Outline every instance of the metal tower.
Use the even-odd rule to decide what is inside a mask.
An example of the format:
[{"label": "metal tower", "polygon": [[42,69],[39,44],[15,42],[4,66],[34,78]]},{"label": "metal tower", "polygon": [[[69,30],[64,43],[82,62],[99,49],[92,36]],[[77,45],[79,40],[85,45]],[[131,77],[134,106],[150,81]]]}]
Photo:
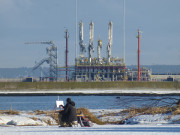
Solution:
[{"label": "metal tower", "polygon": [[35,70],[39,67],[45,62],[50,65],[49,70],[49,80],[52,81],[57,81],[58,74],[57,71],[57,47],[55,46],[53,41],[47,41],[43,42],[27,42],[24,44],[46,44],[51,46],[46,48],[46,53],[47,53],[49,57],[47,58],[42,59],[41,61],[36,64],[33,68],[33,70]]},{"label": "metal tower", "polygon": [[138,81],[140,81],[140,41],[141,35],[140,34],[140,30],[138,28],[138,37],[137,35],[138,41]]},{"label": "metal tower", "polygon": [[90,34],[89,45],[88,49],[89,55],[89,63],[91,66],[92,56],[92,55],[94,51],[93,41],[94,37],[94,24],[92,21],[90,24],[90,28],[89,26],[90,30]]},{"label": "metal tower", "polygon": [[84,54],[86,51],[85,45],[83,39],[83,23],[84,22],[80,21],[79,26],[79,38],[80,52],[80,56],[83,57],[84,57]]},{"label": "metal tower", "polygon": [[66,49],[65,53],[66,57],[65,61],[66,69],[66,82],[68,80],[67,76],[68,68],[68,41],[69,35],[68,34],[68,30],[67,28],[65,32],[66,44]]},{"label": "metal tower", "polygon": [[110,63],[111,53],[112,39],[112,28],[113,30],[112,26],[113,28],[113,23],[111,22],[109,22],[108,32],[109,34],[108,33],[108,38],[109,42],[108,40],[107,51],[107,56],[108,54],[107,59],[107,63]]},{"label": "metal tower", "polygon": [[98,42],[97,51],[97,57],[99,65],[101,62],[100,49],[101,51],[102,45],[102,39],[101,41],[99,36]]}]

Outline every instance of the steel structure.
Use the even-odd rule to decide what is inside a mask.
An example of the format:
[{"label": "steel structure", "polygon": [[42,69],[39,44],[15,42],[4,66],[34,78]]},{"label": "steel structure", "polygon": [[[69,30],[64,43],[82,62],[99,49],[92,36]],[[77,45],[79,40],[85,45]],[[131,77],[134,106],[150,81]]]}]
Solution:
[{"label": "steel structure", "polygon": [[93,40],[94,38],[94,24],[95,23],[91,22],[89,27],[90,31],[90,33],[89,37],[90,35],[89,40],[89,45],[88,49],[89,55],[88,54],[89,59],[89,63],[91,66],[93,52],[94,52]]},{"label": "steel structure", "polygon": [[141,35],[140,34],[140,30],[138,28],[138,37],[137,35],[138,41],[138,52],[137,50],[138,54],[138,79],[137,79],[139,82],[141,77],[140,72],[140,41]]},{"label": "steel structure", "polygon": [[100,36],[98,40],[97,51],[97,62],[98,64],[102,64],[101,55],[100,57],[100,52],[102,48],[102,40],[100,40]]},{"label": "steel structure", "polygon": [[67,28],[65,32],[66,44],[66,49],[65,53],[66,57],[65,61],[66,69],[66,82],[68,80],[67,76],[68,77],[67,73],[68,71],[68,41],[69,35],[68,34],[68,30]]},{"label": "steel structure", "polygon": [[86,48],[83,40],[83,23],[84,22],[80,21],[79,26],[79,38],[80,52],[80,57],[84,57],[84,53],[86,52]]},{"label": "steel structure", "polygon": [[109,22],[108,33],[109,33],[108,38],[109,42],[108,40],[107,51],[107,56],[108,54],[107,58],[107,62],[109,65],[110,62],[111,54],[112,40],[112,31],[113,27],[112,29],[113,25],[112,22]]},{"label": "steel structure", "polygon": [[24,44],[46,44],[51,46],[46,48],[46,52],[48,55],[48,57],[41,60],[40,62],[36,63],[36,64],[33,68],[33,70],[35,70],[40,67],[43,63],[47,62],[48,65],[49,63],[49,80],[52,81],[57,81],[58,74],[57,67],[57,48],[54,43],[53,41],[47,41],[43,42],[27,42]]},{"label": "steel structure", "polygon": [[[77,81],[112,81],[125,80],[126,78],[126,66],[124,62],[123,58],[115,58],[111,57],[112,38],[113,24],[112,22],[109,22],[108,27],[108,36],[107,53],[107,57],[101,57],[100,53],[102,48],[102,40],[98,39],[97,46],[97,57],[92,57],[94,50],[93,42],[94,36],[94,24],[95,23],[91,22],[89,28],[90,33],[88,51],[88,57],[81,57],[85,55],[81,53],[79,58],[76,59],[75,70],[75,71],[73,74],[74,79]],[[79,37],[80,49],[84,43],[83,38],[83,24],[84,23],[80,22],[79,29]]]}]

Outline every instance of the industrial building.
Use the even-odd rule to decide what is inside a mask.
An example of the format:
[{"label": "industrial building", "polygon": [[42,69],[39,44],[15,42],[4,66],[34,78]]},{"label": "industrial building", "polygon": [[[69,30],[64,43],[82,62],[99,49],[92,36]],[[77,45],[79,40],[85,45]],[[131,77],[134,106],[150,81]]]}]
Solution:
[{"label": "industrial building", "polygon": [[[96,81],[142,81],[140,80],[146,81],[150,81],[151,77],[152,71],[144,68],[140,68],[140,40],[139,29],[138,32],[138,69],[133,70],[127,69],[126,65],[124,61],[124,58],[113,57],[111,56],[111,52],[113,36],[113,23],[110,21],[108,24],[108,43],[105,45],[102,44],[102,41],[99,36],[99,38],[97,42],[97,57],[93,57],[94,49],[94,23],[90,21],[89,28],[89,43],[87,47],[85,43],[84,42],[83,27],[83,23],[81,20],[79,23],[79,46],[80,52],[79,57],[75,57],[75,65],[70,67],[68,67],[68,42],[69,34],[68,36],[68,31],[66,28],[65,35],[66,40],[65,61],[65,67],[58,67],[57,60],[58,62],[57,53],[57,48],[54,43],[53,41],[41,42],[28,42],[25,44],[45,44],[50,46],[46,48],[47,57],[42,59],[41,61],[37,62],[33,68],[33,70],[36,70],[37,68],[41,68],[41,65],[45,63],[49,64],[49,73],[45,73],[43,74],[45,75],[40,77],[40,81]],[[102,57],[101,54],[102,47],[106,47],[106,57]],[[85,53],[88,53],[87,57],[85,57]],[[64,75],[63,79],[62,79],[61,75]]]},{"label": "industrial building", "polygon": [[[112,34],[113,28],[113,23],[111,22],[109,22],[108,27],[108,42],[106,47],[107,57],[101,57],[101,50],[103,46],[102,44],[102,40],[99,38],[97,42],[97,57],[93,57],[94,47],[94,24],[92,21],[89,25],[89,44],[87,48],[87,51],[86,50],[85,44],[83,38],[83,23],[82,20],[79,24],[79,41],[80,53],[80,57],[75,59],[75,71],[73,75],[75,81],[112,81],[125,80],[127,75],[126,69],[126,65],[123,58],[117,58],[111,57],[112,38],[113,38]],[[85,56],[84,54],[85,52],[88,52],[88,57],[83,57]]]}]

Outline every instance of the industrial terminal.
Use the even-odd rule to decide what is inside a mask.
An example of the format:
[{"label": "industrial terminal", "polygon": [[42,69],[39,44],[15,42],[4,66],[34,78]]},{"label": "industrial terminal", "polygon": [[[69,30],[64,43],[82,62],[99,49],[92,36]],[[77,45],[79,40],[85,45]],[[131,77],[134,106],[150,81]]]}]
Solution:
[{"label": "industrial terminal", "polygon": [[[141,36],[140,34],[140,30],[138,30],[137,40],[138,39],[137,45],[138,45],[137,49],[137,53],[138,59],[137,68],[133,69],[128,69],[124,60],[124,58],[112,57],[111,52],[113,37],[113,22],[111,21],[109,22],[107,27],[108,31],[108,40],[107,44],[102,45],[102,41],[99,36],[99,40],[94,42],[94,23],[90,21],[89,28],[89,42],[87,46],[84,41],[83,27],[83,23],[81,20],[79,23],[79,55],[75,59],[75,63],[72,67],[68,65],[68,40],[69,36],[68,29],[66,29],[65,34],[66,43],[65,58],[65,66],[62,67],[58,66],[57,47],[54,43],[54,41],[36,42],[27,42],[24,44],[45,44],[49,45],[46,50],[47,57],[36,63],[32,70],[35,70],[39,68],[46,62],[49,66],[48,73],[44,73],[44,76],[42,76],[37,80],[42,81],[74,81],[78,82],[111,81],[151,81],[152,71],[143,67],[140,67],[140,41]],[[104,46],[106,49],[106,57],[101,57],[101,50]],[[97,57],[94,56],[94,49],[97,49]],[[26,81],[34,81],[31,77],[26,79]],[[87,53],[87,57],[85,57],[85,53]]]}]

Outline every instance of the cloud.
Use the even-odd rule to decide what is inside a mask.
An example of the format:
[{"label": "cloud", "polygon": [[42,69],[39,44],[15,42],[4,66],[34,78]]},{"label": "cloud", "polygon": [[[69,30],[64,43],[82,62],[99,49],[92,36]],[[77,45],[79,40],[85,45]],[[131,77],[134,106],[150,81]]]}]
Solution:
[{"label": "cloud", "polygon": [[15,12],[17,12],[22,8],[26,8],[32,5],[32,0],[0,0],[0,13],[1,15],[4,14],[6,15],[7,14],[11,12],[17,13]]}]

